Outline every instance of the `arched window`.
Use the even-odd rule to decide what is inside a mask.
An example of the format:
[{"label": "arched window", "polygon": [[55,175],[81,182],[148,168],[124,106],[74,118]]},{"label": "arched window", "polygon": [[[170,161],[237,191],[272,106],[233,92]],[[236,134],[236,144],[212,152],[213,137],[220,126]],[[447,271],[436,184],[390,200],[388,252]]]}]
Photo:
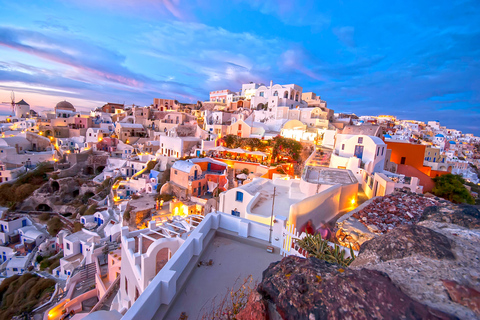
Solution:
[{"label": "arched window", "polygon": [[284,98],[286,98],[287,100],[288,96],[288,91],[285,91],[284,94]]},{"label": "arched window", "polygon": [[275,91],[273,95],[274,96],[278,96],[278,91]]},{"label": "arched window", "polygon": [[297,92],[295,99],[295,101],[299,101],[299,95]]}]

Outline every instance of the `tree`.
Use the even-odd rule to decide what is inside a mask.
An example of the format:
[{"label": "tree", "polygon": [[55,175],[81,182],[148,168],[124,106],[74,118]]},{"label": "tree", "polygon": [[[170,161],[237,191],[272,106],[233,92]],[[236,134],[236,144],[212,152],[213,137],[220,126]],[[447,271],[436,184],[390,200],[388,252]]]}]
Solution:
[{"label": "tree", "polygon": [[54,217],[47,222],[47,228],[50,235],[55,236],[58,234],[58,233],[64,226],[63,222],[58,217]]},{"label": "tree", "polygon": [[435,182],[435,186],[432,191],[436,196],[441,197],[454,203],[462,203],[475,204],[474,198],[473,198],[470,193],[464,185],[467,182],[459,175],[447,174],[434,178],[433,181]]}]

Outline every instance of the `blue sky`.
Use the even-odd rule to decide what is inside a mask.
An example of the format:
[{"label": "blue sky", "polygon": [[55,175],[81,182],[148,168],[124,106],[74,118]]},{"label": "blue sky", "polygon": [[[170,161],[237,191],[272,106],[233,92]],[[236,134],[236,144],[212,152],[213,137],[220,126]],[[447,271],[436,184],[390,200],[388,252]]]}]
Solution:
[{"label": "blue sky", "polygon": [[88,109],[110,102],[143,105],[150,105],[154,98],[173,98],[183,102],[207,101],[209,91],[221,89],[238,90],[242,83],[254,82],[295,83],[321,96],[335,112],[354,112],[359,115],[393,114],[403,119],[440,120],[443,125],[480,135],[480,1],[309,1],[238,0],[224,1],[194,0],[130,0],[0,1],[0,102],[9,101],[11,89],[15,91],[17,100],[23,98],[37,109],[52,108],[60,100],[67,99],[77,107]]}]

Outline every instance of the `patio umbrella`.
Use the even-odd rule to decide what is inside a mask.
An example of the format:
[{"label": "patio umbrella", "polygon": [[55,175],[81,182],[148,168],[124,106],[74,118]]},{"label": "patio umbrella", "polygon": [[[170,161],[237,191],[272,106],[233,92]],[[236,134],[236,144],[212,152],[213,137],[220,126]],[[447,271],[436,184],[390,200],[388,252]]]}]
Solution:
[{"label": "patio umbrella", "polygon": [[263,156],[261,157],[265,157],[268,155],[264,153],[259,151],[252,151],[254,152],[249,152],[249,154],[254,155]]},{"label": "patio umbrella", "polygon": [[246,151],[240,148],[235,148],[237,149],[229,149],[228,151],[232,153],[243,154],[247,153]]},{"label": "patio umbrella", "polygon": [[228,151],[228,149],[222,146],[216,146],[218,147],[211,148],[210,151],[218,151],[222,152],[224,151]]},{"label": "patio umbrella", "polygon": [[239,174],[236,176],[238,180],[239,179],[244,180],[248,178],[248,176],[244,173],[240,173],[242,174]]}]

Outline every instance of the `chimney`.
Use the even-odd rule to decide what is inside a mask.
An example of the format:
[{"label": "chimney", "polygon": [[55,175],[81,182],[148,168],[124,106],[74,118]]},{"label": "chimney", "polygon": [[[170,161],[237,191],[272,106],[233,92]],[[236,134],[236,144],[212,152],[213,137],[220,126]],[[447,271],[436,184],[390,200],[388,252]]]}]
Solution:
[{"label": "chimney", "polygon": [[270,87],[274,86],[273,85],[273,81],[271,79],[270,83]]}]

